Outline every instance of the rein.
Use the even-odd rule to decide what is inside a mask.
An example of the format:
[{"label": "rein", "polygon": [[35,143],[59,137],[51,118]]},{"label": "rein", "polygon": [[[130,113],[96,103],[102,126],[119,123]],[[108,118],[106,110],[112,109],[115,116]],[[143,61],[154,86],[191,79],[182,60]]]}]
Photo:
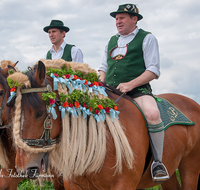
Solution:
[{"label": "rein", "polygon": [[[23,143],[24,142],[29,146],[37,146],[45,148],[49,147],[57,143],[57,138],[52,140],[51,137],[52,122],[52,118],[50,113],[48,113],[46,118],[44,122],[44,131],[40,139],[23,139]],[[50,92],[52,91],[52,87],[48,84],[46,87],[35,88],[21,89],[21,93],[24,94],[36,92]]]},{"label": "rein", "polygon": [[115,88],[114,87],[109,85],[110,84],[106,84],[102,82],[102,83],[106,90],[107,90],[114,93],[115,94],[119,95],[119,97],[113,102],[116,103],[123,97],[124,98],[132,101],[132,100],[129,96],[124,93],[123,93],[119,90]]}]

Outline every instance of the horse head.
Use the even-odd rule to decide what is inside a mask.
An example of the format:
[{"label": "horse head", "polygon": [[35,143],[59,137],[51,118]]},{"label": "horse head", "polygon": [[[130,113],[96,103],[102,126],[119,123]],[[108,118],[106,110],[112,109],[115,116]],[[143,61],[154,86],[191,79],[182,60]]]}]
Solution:
[{"label": "horse head", "polygon": [[9,77],[12,80],[18,81],[19,86],[15,90],[16,95],[15,104],[15,113],[13,129],[13,133],[14,139],[16,146],[16,155],[15,162],[17,170],[29,178],[37,178],[39,173],[43,170],[47,171],[48,163],[48,156],[49,152],[55,148],[57,141],[58,136],[61,129],[61,121],[59,112],[57,107],[54,111],[57,113],[57,118],[52,119],[52,117],[48,110],[47,106],[45,102],[42,98],[42,94],[45,93],[51,92],[52,80],[46,77],[46,70],[44,65],[40,60],[37,65],[33,69],[29,69],[25,74],[17,72]]}]

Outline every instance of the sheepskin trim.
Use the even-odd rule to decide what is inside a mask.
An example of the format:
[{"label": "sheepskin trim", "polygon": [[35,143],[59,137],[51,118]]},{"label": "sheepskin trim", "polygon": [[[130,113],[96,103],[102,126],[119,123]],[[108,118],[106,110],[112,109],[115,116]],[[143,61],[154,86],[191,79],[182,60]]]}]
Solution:
[{"label": "sheepskin trim", "polygon": [[17,82],[17,83],[22,85],[23,86],[28,87],[32,86],[30,84],[30,82],[27,76],[19,72],[15,72],[15,73],[11,75],[10,74],[8,78],[12,79],[12,80]]},{"label": "sheepskin trim", "polygon": [[1,63],[0,67],[3,69],[7,68],[7,65],[13,65],[15,63],[9,60],[2,60]]},{"label": "sheepskin trim", "polygon": [[[42,61],[44,63],[45,67],[49,68],[50,67],[56,69],[61,69],[61,67],[65,65],[67,67],[65,68],[70,68],[70,66],[73,71],[79,71],[86,75],[89,73],[97,73],[97,71],[96,70],[91,68],[88,64],[84,63],[81,63],[69,62],[62,59],[56,59],[52,60],[44,59],[39,60]],[[38,64],[38,63],[39,62],[35,63]]]}]

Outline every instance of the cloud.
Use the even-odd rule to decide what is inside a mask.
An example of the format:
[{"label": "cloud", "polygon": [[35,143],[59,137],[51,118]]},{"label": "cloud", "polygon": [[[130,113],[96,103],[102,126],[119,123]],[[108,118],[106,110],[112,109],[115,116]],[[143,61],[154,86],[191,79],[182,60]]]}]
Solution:
[{"label": "cloud", "polygon": [[[117,10],[119,4],[128,3],[124,0],[89,0],[85,1],[77,0],[59,0],[55,1],[51,0],[36,0],[32,1],[20,0],[0,0],[0,23],[1,27],[0,32],[0,60],[6,59],[19,62],[18,67],[22,70],[26,70],[27,66],[34,64],[39,59],[43,57],[50,48],[51,44],[47,33],[43,32],[43,27],[48,25],[52,19],[60,19],[70,28],[70,32],[66,35],[65,39],[67,43],[74,44],[82,50],[84,55],[84,62],[88,63],[93,68],[98,68],[102,58],[104,47],[110,37],[117,32],[115,25],[115,19],[110,16],[110,12]],[[145,18],[138,22],[138,27],[151,32],[155,35],[158,40],[160,52],[161,68],[161,78],[152,82],[152,86],[155,93],[165,93],[170,92],[183,94],[191,98],[200,103],[198,85],[200,81],[199,73],[200,69],[200,48],[199,44],[200,40],[200,11],[200,0],[167,0],[155,0],[147,1],[134,0],[139,7],[140,12]]]}]

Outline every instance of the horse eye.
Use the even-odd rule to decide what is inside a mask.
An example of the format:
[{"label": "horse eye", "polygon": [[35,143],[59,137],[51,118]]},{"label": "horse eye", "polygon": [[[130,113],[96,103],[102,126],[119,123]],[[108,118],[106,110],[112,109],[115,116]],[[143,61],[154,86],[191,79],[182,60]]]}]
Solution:
[{"label": "horse eye", "polygon": [[43,116],[44,112],[42,111],[37,111],[35,114],[36,119],[37,119]]},{"label": "horse eye", "polygon": [[0,96],[3,96],[4,95],[4,91],[2,90],[0,90]]}]

